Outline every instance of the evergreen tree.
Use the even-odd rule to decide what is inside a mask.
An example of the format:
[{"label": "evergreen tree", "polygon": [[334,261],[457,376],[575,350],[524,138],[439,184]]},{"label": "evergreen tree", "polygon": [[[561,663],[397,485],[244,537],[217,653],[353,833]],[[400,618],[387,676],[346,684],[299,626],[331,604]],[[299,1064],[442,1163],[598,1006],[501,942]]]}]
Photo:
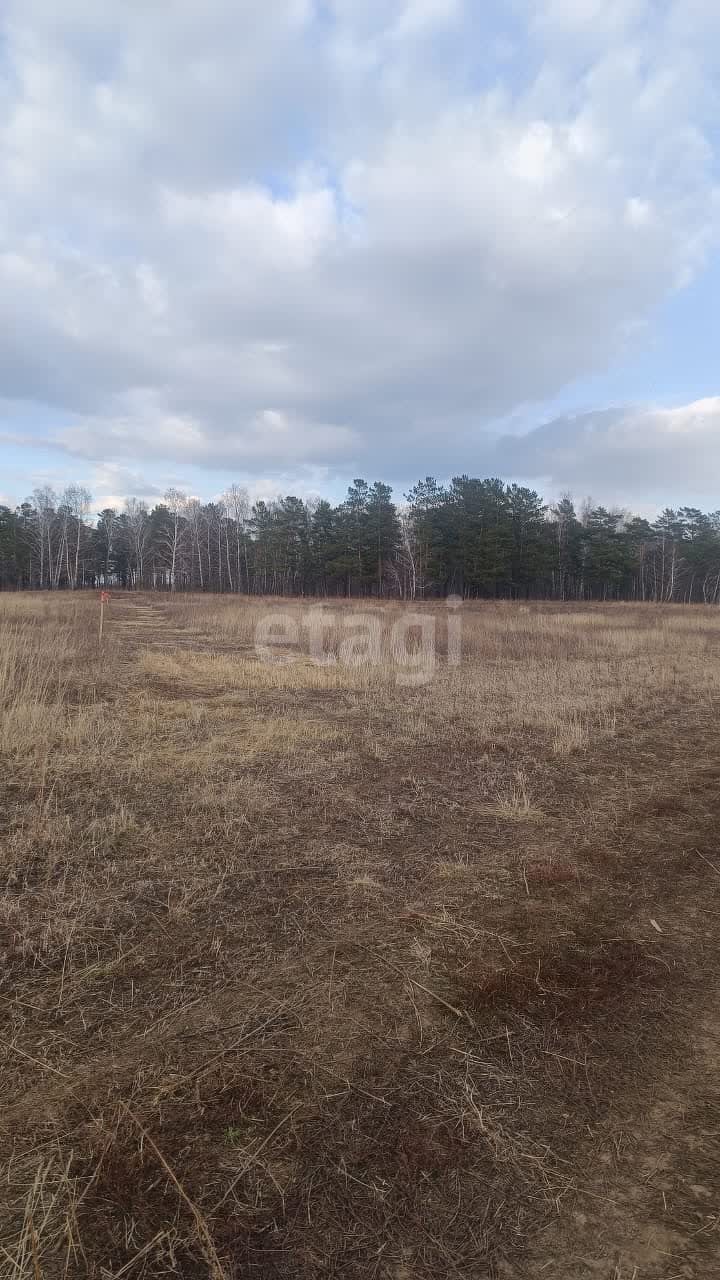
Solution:
[{"label": "evergreen tree", "polygon": [[127,500],[121,514],[108,507],[90,522],[88,491],[70,484],[60,498],[46,485],[14,511],[0,506],[0,589],[70,589],[99,584],[160,590],[177,589],[288,594],[394,594],[412,599],[458,592],[470,597],[626,600],[720,603],[720,512],[705,513],[694,507],[666,508],[655,522],[587,504],[580,518],[568,494],[548,510],[536,491],[497,479],[460,475],[446,487],[427,476],[406,494],[408,506],[398,510],[389,485],[356,478],[340,505],[289,495],[250,506],[246,491],[233,484],[218,502],[203,503],[171,489],[152,511],[134,497]]}]

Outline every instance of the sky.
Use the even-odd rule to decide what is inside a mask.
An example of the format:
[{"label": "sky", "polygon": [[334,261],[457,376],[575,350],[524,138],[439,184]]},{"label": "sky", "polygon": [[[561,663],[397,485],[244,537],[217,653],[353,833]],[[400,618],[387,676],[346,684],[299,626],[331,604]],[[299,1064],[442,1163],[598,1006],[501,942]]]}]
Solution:
[{"label": "sky", "polygon": [[551,499],[565,493],[646,513],[668,504],[720,508],[720,181],[720,6],[713,0],[334,0],[4,0],[0,14],[0,501],[15,505],[41,484],[89,486],[95,511],[131,495],[156,503],[170,485],[209,499],[235,481],[257,496],[322,493],[338,500],[354,476],[391,482],[398,497],[422,476],[495,475],[532,486]]}]

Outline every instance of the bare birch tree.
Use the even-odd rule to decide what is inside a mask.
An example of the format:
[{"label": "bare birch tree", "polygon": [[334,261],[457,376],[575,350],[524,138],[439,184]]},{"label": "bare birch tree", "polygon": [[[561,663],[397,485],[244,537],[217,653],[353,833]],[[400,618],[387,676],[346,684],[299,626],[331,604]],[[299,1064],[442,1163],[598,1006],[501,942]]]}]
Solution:
[{"label": "bare birch tree", "polygon": [[73,539],[74,545],[72,566],[69,557],[69,538],[66,532],[66,552],[69,583],[74,590],[78,585],[80,553],[83,538],[89,516],[92,496],[86,487],[73,484],[66,488],[63,495],[62,504],[68,514],[74,522]]},{"label": "bare birch tree", "polygon": [[184,527],[183,522],[187,501],[187,496],[175,488],[169,488],[163,497],[171,517],[170,532],[170,587],[173,593],[176,589],[176,582],[177,560],[184,534]]},{"label": "bare birch tree", "polygon": [[130,549],[134,565],[135,585],[143,586],[145,556],[150,529],[148,508],[144,502],[133,497],[125,500],[125,515],[130,544]]}]

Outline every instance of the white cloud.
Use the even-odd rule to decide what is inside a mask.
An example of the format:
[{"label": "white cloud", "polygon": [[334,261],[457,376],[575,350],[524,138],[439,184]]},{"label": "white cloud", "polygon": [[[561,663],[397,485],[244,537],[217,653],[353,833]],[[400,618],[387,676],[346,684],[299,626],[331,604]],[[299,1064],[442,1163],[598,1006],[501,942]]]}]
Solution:
[{"label": "white cloud", "polygon": [[163,491],[159,486],[153,484],[139,471],[114,463],[101,463],[93,468],[89,478],[95,507],[120,506],[126,496],[135,496],[151,503],[157,502]]},{"label": "white cloud", "polygon": [[240,469],[257,477],[326,466],[403,475],[438,466],[471,468],[491,421],[606,366],[664,297],[697,272],[718,231],[711,84],[718,19],[708,0],[572,0],[519,1],[519,26],[461,0],[278,0],[259,8],[253,0],[179,0],[173,7],[84,0],[7,0],[0,57],[0,329],[0,384],[6,396],[35,406],[48,417],[44,436],[75,456],[133,468],[148,461]]},{"label": "white cloud", "polygon": [[712,508],[720,505],[711,478],[720,471],[720,397],[713,397],[670,408],[624,407],[557,418],[520,437],[506,437],[496,443],[495,460],[501,465],[541,481],[556,494],[567,488],[580,492],[590,479],[594,495],[607,501],[624,499],[630,502],[636,494],[656,495],[659,501],[686,502],[705,500]]},{"label": "white cloud", "polygon": [[463,10],[463,0],[405,0],[400,14],[391,29],[391,34],[394,39],[403,39],[434,31],[440,26],[456,23],[461,18]]},{"label": "white cloud", "polygon": [[538,27],[550,38],[571,34],[576,39],[589,42],[602,43],[628,35],[645,19],[651,14],[651,0],[541,0],[536,9],[535,20]]},{"label": "white cloud", "polygon": [[214,432],[206,425],[189,417],[165,412],[153,395],[133,395],[133,411],[130,416],[107,420],[89,417],[56,431],[44,442],[80,458],[103,459],[109,457],[163,459],[171,458],[179,463],[216,469],[239,467],[250,470],[267,467],[277,470],[292,464],[299,466],[320,465],[326,460],[351,459],[353,449],[359,446],[359,438],[347,426],[303,421],[279,409],[267,408],[257,412],[237,434]]}]

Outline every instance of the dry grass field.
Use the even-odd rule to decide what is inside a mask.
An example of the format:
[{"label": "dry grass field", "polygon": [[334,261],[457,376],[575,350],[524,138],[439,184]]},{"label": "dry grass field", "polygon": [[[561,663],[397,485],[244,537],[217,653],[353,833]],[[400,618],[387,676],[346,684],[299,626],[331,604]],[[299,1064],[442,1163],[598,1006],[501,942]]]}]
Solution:
[{"label": "dry grass field", "polygon": [[[529,1280],[668,1280],[713,1277],[720,1267],[720,841],[720,613],[687,607],[464,605],[461,663],[447,662],[446,605],[423,606],[437,621],[438,658],[424,680],[405,679],[388,636],[402,606],[367,606],[381,634],[375,659],[350,665],[312,657],[307,603],[135,595],[112,600],[100,649],[95,596],[0,596],[0,1064],[0,1277],[4,1280],[167,1277],[258,1280],[335,1277],[370,1280],[519,1277]],[[298,621],[298,645],[262,661],[253,639],[269,608]],[[335,604],[325,647],[331,660],[358,605]]]}]

